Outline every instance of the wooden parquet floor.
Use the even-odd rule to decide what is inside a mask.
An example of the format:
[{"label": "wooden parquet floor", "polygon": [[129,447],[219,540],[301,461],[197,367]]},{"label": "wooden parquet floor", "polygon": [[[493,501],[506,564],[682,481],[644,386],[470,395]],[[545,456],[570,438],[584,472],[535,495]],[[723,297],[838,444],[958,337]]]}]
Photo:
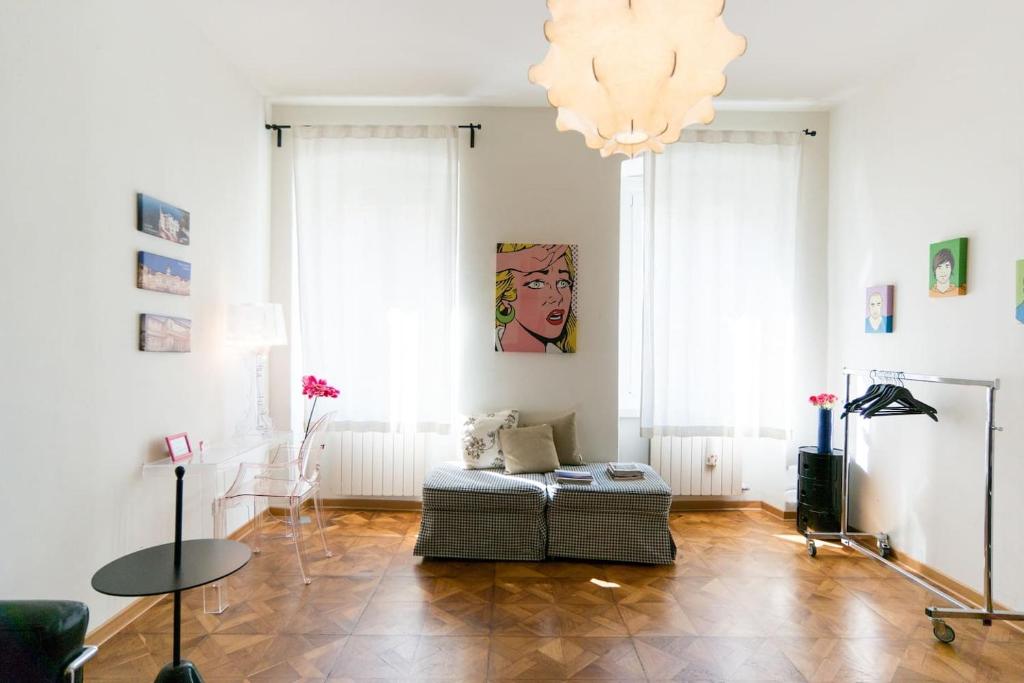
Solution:
[{"label": "wooden parquet floor", "polygon": [[[515,563],[427,561],[411,556],[420,517],[414,513],[334,511],[330,520],[329,543],[336,556],[312,561],[313,584],[304,587],[298,575],[293,549],[284,538],[268,541],[263,552],[230,580],[232,606],[222,615],[204,615],[200,589],[184,595],[183,653],[196,663],[208,683],[251,681],[288,682],[559,680],[647,681],[1024,681],[1024,635],[1000,623],[988,629],[973,621],[954,621],[957,637],[952,646],[937,643],[922,609],[933,602],[931,596],[870,560],[836,547],[824,547],[811,560],[792,526],[758,511],[672,514],[671,525],[681,552],[674,566],[654,567],[582,562]],[[87,681],[151,681],[170,655],[171,603],[167,598],[105,644],[87,670]],[[311,557],[318,545],[309,539]]]}]

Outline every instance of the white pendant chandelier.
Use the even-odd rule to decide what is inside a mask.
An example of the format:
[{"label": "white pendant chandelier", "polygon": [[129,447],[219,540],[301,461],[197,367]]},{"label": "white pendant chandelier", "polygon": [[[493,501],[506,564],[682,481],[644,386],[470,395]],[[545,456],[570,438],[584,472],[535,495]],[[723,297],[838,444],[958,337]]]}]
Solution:
[{"label": "white pendant chandelier", "polygon": [[547,88],[549,104],[558,109],[556,125],[560,131],[574,130],[582,133],[589,148],[599,149],[604,157],[619,153],[631,156],[647,150],[661,153],[665,145],[678,141],[683,128],[694,123],[710,123],[714,117],[712,98],[722,93],[726,83],[723,68],[746,50],[746,39],[730,32],[721,18],[725,0],[547,0],[552,19],[543,26],[550,48],[543,62],[530,68],[529,81]]}]

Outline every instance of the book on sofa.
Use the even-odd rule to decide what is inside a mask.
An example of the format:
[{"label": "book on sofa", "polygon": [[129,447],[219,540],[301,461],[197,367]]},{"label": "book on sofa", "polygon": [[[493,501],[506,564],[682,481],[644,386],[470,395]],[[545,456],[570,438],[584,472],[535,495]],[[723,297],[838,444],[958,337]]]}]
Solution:
[{"label": "book on sofa", "polygon": [[578,470],[556,469],[554,472],[557,484],[590,484],[593,480],[593,473],[583,470]]},{"label": "book on sofa", "polygon": [[607,463],[607,472],[610,477],[614,479],[644,479],[643,469],[636,463]]}]

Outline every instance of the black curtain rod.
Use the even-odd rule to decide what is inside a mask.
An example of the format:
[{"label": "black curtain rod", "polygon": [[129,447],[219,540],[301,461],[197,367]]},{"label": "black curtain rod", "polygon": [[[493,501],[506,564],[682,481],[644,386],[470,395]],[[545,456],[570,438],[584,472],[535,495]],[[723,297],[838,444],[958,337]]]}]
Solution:
[{"label": "black curtain rod", "polygon": [[459,125],[458,128],[461,129],[469,129],[470,133],[470,149],[475,148],[475,136],[477,130],[482,130],[482,124],[469,123],[471,124]]},{"label": "black curtain rod", "polygon": [[[282,131],[286,129],[290,129],[294,126],[286,124],[265,124],[265,129],[274,131],[276,134],[276,145],[278,148],[282,147]],[[470,123],[456,126],[460,129],[468,129],[470,132],[470,148],[475,148],[476,131],[482,130],[482,124],[476,123]],[[311,125],[305,123],[303,127],[308,127]]]},{"label": "black curtain rod", "polygon": [[282,147],[282,131],[285,129],[289,129],[293,126],[289,125],[265,124],[265,130],[272,130],[276,132],[276,145],[278,148]]}]

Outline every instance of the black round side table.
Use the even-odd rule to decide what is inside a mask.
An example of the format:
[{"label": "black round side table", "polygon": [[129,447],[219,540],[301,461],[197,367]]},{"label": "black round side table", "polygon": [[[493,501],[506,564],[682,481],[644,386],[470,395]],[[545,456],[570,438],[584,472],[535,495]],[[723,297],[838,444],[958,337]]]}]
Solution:
[{"label": "black round side table", "polygon": [[181,610],[181,592],[219,580],[237,571],[247,564],[251,557],[251,551],[246,545],[235,541],[216,539],[181,540],[182,524],[182,499],[184,468],[179,466],[176,470],[176,515],[175,542],[151,547],[124,556],[109,563],[95,573],[92,579],[92,588],[107,595],[138,597],[174,593],[173,638],[173,660],[158,673],[155,683],[202,683],[203,679],[192,662],[181,659],[180,644]]}]

